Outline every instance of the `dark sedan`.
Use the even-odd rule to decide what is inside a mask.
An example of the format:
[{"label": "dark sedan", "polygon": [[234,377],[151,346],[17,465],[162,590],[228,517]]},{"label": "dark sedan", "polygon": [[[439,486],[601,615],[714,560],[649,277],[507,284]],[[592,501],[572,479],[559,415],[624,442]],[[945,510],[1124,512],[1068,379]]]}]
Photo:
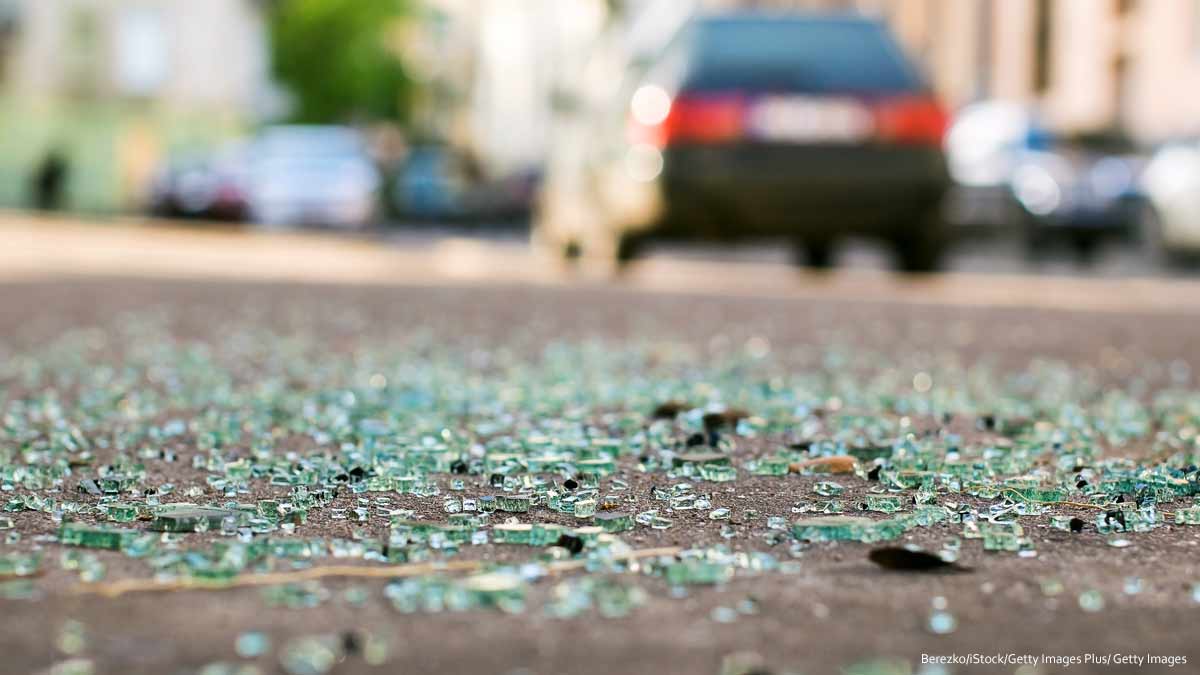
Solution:
[{"label": "dark sedan", "polygon": [[945,243],[939,205],[949,183],[941,143],[948,118],[924,81],[881,22],[859,17],[735,13],[696,17],[685,24],[671,43],[624,88],[619,104],[598,115],[584,151],[575,153],[580,166],[551,162],[535,237],[561,251],[628,261],[656,238],[737,240],[765,236],[787,237],[814,266],[830,265],[837,241],[854,235],[882,239],[894,248],[900,269],[927,270],[937,267]]}]

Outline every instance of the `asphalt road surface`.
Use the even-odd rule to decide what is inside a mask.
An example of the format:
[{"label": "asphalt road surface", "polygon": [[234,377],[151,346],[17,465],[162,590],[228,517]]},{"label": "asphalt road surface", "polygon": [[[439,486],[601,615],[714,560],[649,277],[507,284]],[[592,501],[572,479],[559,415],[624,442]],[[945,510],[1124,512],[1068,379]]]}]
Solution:
[{"label": "asphalt road surface", "polygon": [[[676,375],[695,397],[738,381],[738,368],[763,381],[820,374],[832,394],[828,409],[854,408],[854,394],[909,381],[921,392],[919,374],[979,374],[984,385],[1028,378],[1045,385],[1029,396],[1079,395],[1085,406],[1121,407],[1114,390],[1145,401],[1161,391],[1194,389],[1189,364],[1200,364],[1200,285],[1186,280],[1049,278],[1001,274],[901,278],[868,269],[824,275],[795,272],[781,263],[654,258],[621,282],[577,278],[509,246],[454,239],[414,248],[316,237],[102,226],[8,218],[0,239],[0,407],[43,393],[56,372],[71,374],[53,387],[68,407],[84,371],[103,379],[176,347],[231,373],[275,378],[283,364],[308,366],[292,375],[302,390],[327,371],[390,355],[419,333],[425,353],[448,359],[441,367],[466,384],[474,367],[481,381],[543,377],[559,350],[579,349],[577,369],[605,404],[576,403],[601,428],[625,408],[642,415]],[[978,541],[962,539],[960,560],[973,571],[949,575],[884,571],[867,561],[868,544],[809,544],[793,558],[788,545],[764,542],[762,519],[771,514],[794,520],[793,504],[811,498],[820,476],[759,477],[742,474],[736,482],[704,488],[735,512],[730,522],[679,511],[670,530],[637,529],[627,535],[633,548],[730,546],[800,563],[793,573],[736,574],[727,584],[691,586],[678,598],[657,578],[636,579],[648,598],[627,616],[554,619],[535,609],[552,595],[552,580],[532,584],[529,610],[511,615],[492,610],[404,614],[383,597],[384,579],[331,580],[325,584],[333,598],[314,608],[271,607],[256,588],[127,594],[111,598],[80,592],[79,573],[60,568],[61,545],[44,538],[58,528],[49,513],[8,512],[22,538],[3,549],[46,552],[35,599],[0,599],[0,672],[43,672],[72,658],[88,660],[96,673],[184,673],[219,662],[257,667],[260,672],[283,672],[281,646],[303,635],[375,635],[389,644],[383,664],[370,664],[359,646],[341,647],[330,672],[579,673],[858,672],[1053,673],[1054,665],[921,665],[927,655],[1150,656],[1186,658],[1186,666],[1080,663],[1069,672],[1190,672],[1200,663],[1196,637],[1199,528],[1170,526],[1128,535],[1132,545],[1119,547],[1092,528],[1075,535],[1034,524],[1037,556],[983,551]],[[970,445],[998,440],[975,413],[946,418],[911,413],[913,433],[945,428]],[[204,474],[187,462],[147,461],[151,482],[204,489]],[[1156,451],[1149,436],[1094,441],[1101,456],[1145,459]],[[738,462],[795,441],[792,431],[738,439],[732,452]],[[912,529],[899,540],[935,551],[960,535],[961,524]],[[101,550],[107,581],[149,576],[145,563]],[[310,537],[351,537],[352,524],[317,515],[295,532]],[[235,640],[246,631],[261,631],[272,639],[268,653],[251,659],[235,654]],[[636,458],[624,458],[620,471],[645,509],[652,477],[635,471]],[[512,548],[489,545],[464,549],[467,559],[506,559]],[[624,360],[625,349],[634,350],[660,382],[639,378]],[[931,631],[930,616],[942,602],[955,619],[949,631]],[[637,396],[603,389],[609,375],[645,387]],[[64,650],[63,625],[77,620],[86,638]],[[437,519],[429,501],[400,496],[397,504]],[[841,475],[849,494],[864,494],[872,485],[859,476]],[[1083,607],[1077,598],[1094,589],[1104,598],[1103,608]],[[57,498],[95,503],[72,488],[76,475]],[[136,400],[122,399],[119,404],[136,424]],[[1093,520],[1087,509],[1064,507],[1057,512]],[[281,490],[261,485],[251,497],[280,496]],[[342,494],[334,506],[351,509],[356,495]],[[361,602],[342,599],[350,588],[367,592]],[[185,534],[184,546],[220,536]],[[194,456],[196,439],[186,439],[180,455]],[[901,413],[870,411],[898,425]],[[0,456],[17,454],[11,435]],[[962,500],[985,509],[992,500]],[[486,489],[474,475],[467,489]]]}]

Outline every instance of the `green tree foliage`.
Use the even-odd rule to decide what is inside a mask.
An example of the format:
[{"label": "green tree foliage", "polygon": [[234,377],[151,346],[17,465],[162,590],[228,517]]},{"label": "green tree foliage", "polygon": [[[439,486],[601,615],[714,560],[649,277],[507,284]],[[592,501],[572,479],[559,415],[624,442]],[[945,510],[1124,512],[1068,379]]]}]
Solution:
[{"label": "green tree foliage", "polygon": [[293,116],[297,122],[330,123],[365,119],[405,120],[413,85],[399,57],[387,44],[390,33],[404,17],[407,4],[406,0],[278,0],[267,7],[271,36],[272,67],[275,77],[289,89],[294,98]]}]

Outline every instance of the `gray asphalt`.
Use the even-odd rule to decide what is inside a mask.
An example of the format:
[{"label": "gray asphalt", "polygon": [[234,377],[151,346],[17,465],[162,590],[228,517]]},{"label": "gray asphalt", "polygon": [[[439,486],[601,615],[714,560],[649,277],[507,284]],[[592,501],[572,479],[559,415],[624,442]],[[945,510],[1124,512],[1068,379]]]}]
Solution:
[{"label": "gray asphalt", "polygon": [[[257,590],[197,591],[105,598],[73,594],[75,574],[58,569],[54,543],[38,601],[0,600],[4,618],[0,641],[4,672],[35,672],[65,657],[54,645],[65,620],[80,620],[87,629],[86,655],[101,673],[188,673],[217,660],[238,661],[232,646],[241,630],[265,630],[277,646],[298,635],[363,631],[386,636],[391,646],[389,662],[378,669],[350,656],[332,672],[569,673],[717,673],[730,659],[747,658],[771,672],[834,673],[852,664],[886,659],[891,674],[917,671],[925,654],[1021,654],[1148,653],[1183,656],[1200,664],[1200,650],[1189,627],[1200,615],[1188,589],[1197,576],[1196,533],[1176,530],[1139,535],[1133,548],[1112,549],[1099,534],[1042,533],[1037,559],[986,553],[964,544],[964,560],[977,571],[958,575],[890,575],[867,563],[863,545],[813,546],[800,558],[802,573],[741,578],[719,588],[697,587],[684,599],[671,598],[662,585],[649,583],[650,602],[627,618],[550,620],[533,611],[513,617],[487,613],[400,615],[381,598],[382,580],[362,582],[371,598],[361,607],[336,601],[308,610],[266,607]],[[111,345],[92,355],[96,363],[115,363],[126,347],[117,339],[132,316],[163,317],[174,339],[220,348],[230,331],[286,331],[294,339],[328,347],[330,360],[405,339],[418,331],[482,349],[526,349],[532,366],[548,342],[614,341],[616,345],[652,340],[666,348],[695,350],[696,367],[716,367],[742,345],[769,346],[787,372],[821,367],[803,359],[811,347],[838,343],[905,369],[935,356],[1020,370],[1049,358],[1117,386],[1149,367],[1184,359],[1200,363],[1200,322],[1163,313],[1100,313],[795,299],[646,293],[631,289],[510,285],[461,287],[92,279],[11,282],[0,287],[0,341],[15,353],[35,352],[71,330],[90,328],[89,344]],[[788,504],[811,493],[814,477],[785,480],[745,478],[732,487],[767,513],[788,513]],[[719,525],[700,515],[662,533],[644,532],[632,538],[636,546],[720,544]],[[934,635],[926,628],[932,597],[947,597],[960,625],[951,635]],[[712,620],[714,608],[733,605],[755,597],[759,612],[726,624]],[[176,462],[174,469],[151,462],[156,480],[202,485],[202,477]],[[26,539],[55,527],[43,513],[13,514]],[[1082,612],[1073,599],[1087,588],[1102,588],[1109,606],[1101,613]],[[144,569],[113,554],[101,553],[113,578],[146,574]],[[948,527],[916,532],[904,541],[934,547],[958,530]],[[303,529],[310,536],[345,536],[346,526],[317,519]],[[1067,588],[1059,599],[1042,596],[1039,580],[1060,578]],[[1147,590],[1134,597],[1119,590],[1131,574],[1146,580]],[[924,672],[1015,672],[1013,665],[919,671]],[[1071,672],[1132,672],[1131,667],[1105,667],[1079,666]],[[273,656],[253,661],[266,672],[282,672]],[[764,546],[748,527],[737,546]],[[848,476],[842,481],[856,491],[868,485]],[[753,441],[740,452],[766,451]],[[1160,666],[1144,672],[1181,672]],[[1125,448],[1132,457],[1145,448]]]}]

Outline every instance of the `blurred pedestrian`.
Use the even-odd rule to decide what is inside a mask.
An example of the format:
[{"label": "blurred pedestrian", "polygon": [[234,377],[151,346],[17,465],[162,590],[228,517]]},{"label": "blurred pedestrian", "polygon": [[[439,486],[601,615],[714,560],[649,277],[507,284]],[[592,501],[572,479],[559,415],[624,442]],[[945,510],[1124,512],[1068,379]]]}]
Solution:
[{"label": "blurred pedestrian", "polygon": [[54,148],[48,151],[40,163],[32,179],[32,202],[37,209],[49,211],[62,209],[63,205],[64,188],[69,174],[69,165],[65,154],[58,148]]}]

